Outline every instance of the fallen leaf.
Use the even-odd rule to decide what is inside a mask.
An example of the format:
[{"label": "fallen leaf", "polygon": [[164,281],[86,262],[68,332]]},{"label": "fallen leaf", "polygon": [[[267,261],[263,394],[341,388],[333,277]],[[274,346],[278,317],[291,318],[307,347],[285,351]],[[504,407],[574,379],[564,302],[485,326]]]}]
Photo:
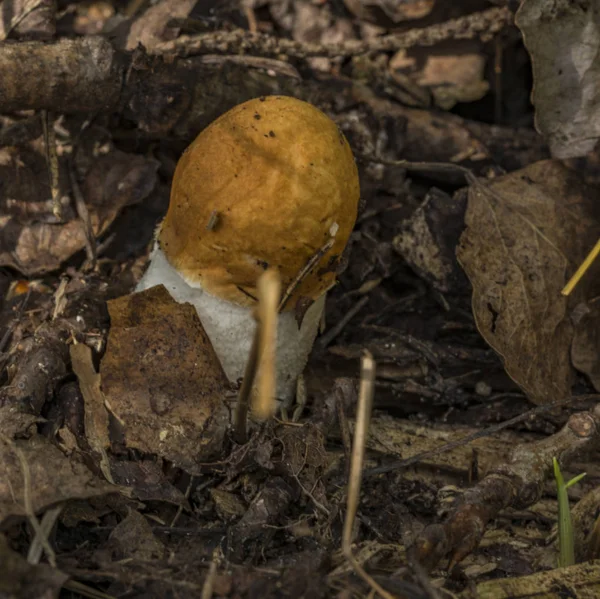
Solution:
[{"label": "fallen leaf", "polygon": [[480,42],[469,40],[452,40],[438,44],[432,48],[422,48],[418,47],[400,51],[391,59],[389,67],[393,72],[407,77],[417,85],[430,91],[434,97],[436,105],[445,110],[450,110],[457,102],[472,102],[480,99],[489,91],[489,84],[485,79],[486,60],[481,50]]},{"label": "fallen leaf", "polygon": [[600,62],[596,59],[600,48],[600,32],[598,25],[600,18],[600,6],[595,2],[573,2],[569,0],[524,0],[516,14],[515,22],[523,34],[524,43],[531,57],[534,82],[532,100],[535,107],[535,121],[538,131],[544,135],[551,149],[552,155],[558,158],[581,156],[593,150],[600,136],[600,97],[597,92],[600,85]]},{"label": "fallen leaf", "polygon": [[126,518],[119,523],[112,531],[108,543],[108,547],[111,551],[111,562],[115,559],[131,559],[137,561],[150,561],[162,559],[166,552],[166,547],[154,534],[150,525],[145,517],[136,510],[131,510]]},{"label": "fallen leaf", "polygon": [[229,422],[229,415],[223,400],[229,385],[218,359],[193,307],[188,304],[177,304],[162,285],[141,292],[129,295],[108,302],[111,324],[106,353],[102,361],[100,371],[103,392],[113,413],[122,425],[125,447],[162,457],[191,473],[199,473],[201,462],[219,454]]},{"label": "fallen leaf", "polygon": [[574,335],[568,306],[577,304],[588,291],[583,284],[569,299],[561,295],[561,289],[600,235],[596,191],[582,183],[576,174],[557,161],[541,161],[515,172],[484,184],[470,186],[465,220],[467,227],[461,238],[457,256],[473,287],[472,307],[478,329],[489,345],[502,357],[506,371],[534,403],[541,404],[556,401],[569,396],[574,371],[570,362],[570,346]]},{"label": "fallen leaf", "polygon": [[464,215],[466,208],[466,198],[464,194],[457,194],[452,198],[436,188],[432,188],[423,202],[411,216],[401,224],[401,232],[393,239],[393,247],[419,275],[440,291],[447,292],[456,286],[457,281],[464,277],[456,261],[455,250],[459,238],[464,228]]},{"label": "fallen leaf", "polygon": [[174,39],[178,35],[180,28],[171,25],[170,21],[174,19],[186,19],[196,4],[198,0],[159,0],[131,24],[126,43],[126,49],[133,50],[141,43],[147,51],[151,51],[160,42]]},{"label": "fallen leaf", "polygon": [[109,427],[109,418],[104,399],[100,386],[100,376],[96,373],[93,365],[91,349],[86,344],[78,343],[69,347],[73,370],[79,381],[80,388],[84,399],[84,418],[85,434],[91,450],[98,455],[101,470],[108,481],[113,482],[110,472],[110,467],[106,449],[110,448]]},{"label": "fallen leaf", "polygon": [[188,503],[183,493],[169,482],[159,464],[152,460],[129,461],[118,460],[111,463],[111,473],[116,483],[129,488],[133,496],[141,501],[161,501],[171,503],[175,505],[189,507]]},{"label": "fallen leaf", "polygon": [[583,311],[583,315],[580,316],[575,324],[575,333],[571,350],[571,356],[574,367],[581,372],[586,374],[596,391],[600,391],[600,298],[597,297],[586,304],[582,304],[577,308]]},{"label": "fallen leaf", "polygon": [[[0,466],[2,473],[0,480],[0,526],[10,517],[21,518],[27,515],[24,494],[28,493],[34,512],[38,513],[56,504],[74,499],[83,499],[118,492],[119,488],[100,480],[74,456],[68,458],[45,437],[36,435],[26,440],[10,441],[4,437],[0,439]],[[25,487],[25,475],[19,455],[19,451],[27,466],[29,485]]]},{"label": "fallen leaf", "polygon": [[[41,140],[36,140],[28,146],[0,148],[0,179],[3,185],[0,197],[0,266],[8,266],[16,269],[28,277],[56,270],[66,260],[86,246],[86,236],[83,224],[75,213],[67,196],[63,194],[61,201],[64,222],[58,222],[52,212],[46,160],[39,146]],[[105,232],[125,206],[141,201],[150,194],[156,183],[157,162],[138,155],[129,154],[110,148],[106,154],[94,156],[91,142],[88,154],[80,158],[82,163],[89,162],[90,167],[85,176],[81,189],[89,214],[94,235],[98,236]],[[68,189],[66,166],[66,159],[59,160],[60,190]]]}]

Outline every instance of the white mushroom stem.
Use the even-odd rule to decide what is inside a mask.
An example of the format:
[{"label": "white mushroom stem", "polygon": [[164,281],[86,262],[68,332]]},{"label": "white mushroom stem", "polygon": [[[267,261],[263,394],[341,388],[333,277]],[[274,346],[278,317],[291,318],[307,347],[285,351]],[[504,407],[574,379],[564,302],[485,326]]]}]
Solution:
[{"label": "white mushroom stem", "polygon": [[[170,265],[161,249],[155,245],[148,268],[135,290],[140,291],[160,284],[164,285],[172,297],[179,303],[189,303],[194,306],[217,355],[228,379],[235,383],[243,376],[254,334],[256,324],[253,314],[253,308],[240,306],[207,293],[199,286],[190,286],[177,270]],[[296,380],[305,367],[317,333],[325,302],[325,293],[309,307],[299,329],[294,312],[283,312],[279,318],[277,334],[277,396],[285,407],[289,407],[295,396]]]}]

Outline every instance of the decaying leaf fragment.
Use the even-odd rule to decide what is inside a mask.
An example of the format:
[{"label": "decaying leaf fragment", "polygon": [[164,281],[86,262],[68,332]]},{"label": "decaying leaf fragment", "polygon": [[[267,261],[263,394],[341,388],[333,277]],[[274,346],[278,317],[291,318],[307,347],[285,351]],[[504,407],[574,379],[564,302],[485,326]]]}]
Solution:
[{"label": "decaying leaf fragment", "polygon": [[191,473],[199,472],[200,462],[218,453],[221,447],[229,420],[224,398],[229,384],[193,307],[188,304],[177,304],[162,285],[141,292],[132,294],[108,302],[111,324],[106,353],[102,361],[100,370],[102,390],[112,411],[123,427],[122,431],[126,447],[163,457]]},{"label": "decaying leaf fragment", "polygon": [[525,45],[531,56],[534,81],[532,100],[536,110],[536,127],[546,137],[553,155],[558,158],[574,157],[584,155],[592,150],[600,137],[600,96],[597,92],[600,85],[600,62],[597,58],[600,50],[600,5],[596,2],[574,2],[570,0],[524,0],[515,17],[515,22],[522,32]]},{"label": "decaying leaf fragment", "polygon": [[[27,495],[34,512],[38,513],[54,505],[74,499],[85,499],[119,491],[119,487],[106,483],[94,475],[75,457],[68,458],[46,438],[39,435],[35,435],[27,440],[10,440],[5,437],[0,439],[0,466],[2,474],[0,478],[0,526],[10,517],[22,518],[27,515],[25,496]],[[23,469],[27,467],[27,478]]]},{"label": "decaying leaf fragment", "polygon": [[600,297],[597,296],[586,304],[580,304],[575,311],[577,318],[575,322],[575,332],[571,352],[571,356],[574,367],[588,376],[596,391],[600,391]]},{"label": "decaying leaf fragment", "polygon": [[[86,246],[85,228],[75,212],[67,193],[67,166],[65,156],[59,160],[61,204],[64,222],[58,222],[53,214],[46,161],[39,139],[26,146],[0,148],[0,179],[3,185],[0,200],[0,266],[9,266],[28,276],[44,273],[57,269],[61,263]],[[79,161],[91,165],[82,182],[81,189],[89,214],[94,236],[102,235],[125,206],[137,203],[148,196],[155,186],[158,163],[138,155],[128,154],[112,148],[100,156],[93,154],[93,143],[92,148],[80,151]]]},{"label": "decaying leaf fragment", "polygon": [[584,185],[575,174],[557,161],[541,161],[484,185],[476,184],[470,188],[465,220],[467,227],[461,238],[457,256],[473,286],[472,307],[478,328],[483,337],[502,358],[507,372],[526,392],[531,401],[540,404],[562,399],[569,395],[573,372],[569,356],[573,329],[568,308],[577,304],[590,291],[583,286],[569,300],[560,294],[561,289],[598,238],[600,232],[596,191]]}]

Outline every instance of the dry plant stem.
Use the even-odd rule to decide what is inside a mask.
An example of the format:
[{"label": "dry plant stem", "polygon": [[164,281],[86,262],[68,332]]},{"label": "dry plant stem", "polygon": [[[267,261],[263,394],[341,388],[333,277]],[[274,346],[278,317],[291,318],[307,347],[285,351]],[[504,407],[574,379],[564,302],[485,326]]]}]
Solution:
[{"label": "dry plant stem", "polygon": [[258,338],[259,342],[258,353],[259,357],[257,391],[253,406],[253,411],[259,419],[265,420],[273,415],[275,411],[277,329],[279,299],[281,294],[281,280],[277,270],[267,270],[260,278],[257,285],[259,299],[258,312],[258,326],[261,330]]},{"label": "dry plant stem", "polygon": [[326,348],[342,331],[350,321],[368,302],[370,298],[368,295],[362,298],[351,308],[347,312],[338,323],[325,334],[321,338],[318,345],[322,348]]},{"label": "dry plant stem", "polygon": [[507,6],[479,12],[421,29],[413,29],[403,33],[383,36],[366,41],[360,40],[349,40],[341,43],[331,44],[304,43],[292,40],[277,38],[264,34],[250,34],[243,30],[228,32],[218,32],[193,36],[181,36],[175,40],[158,44],[152,51],[158,54],[176,54],[182,56],[211,53],[228,54],[248,54],[264,56],[274,56],[285,55],[291,58],[302,59],[319,56],[334,58],[340,56],[354,56],[371,52],[391,52],[416,46],[431,46],[448,39],[470,39],[480,36],[490,36],[498,32],[511,23],[513,16]]},{"label": "dry plant stem", "polygon": [[201,594],[201,599],[211,599],[213,595],[214,591],[214,584],[218,566],[220,561],[220,549],[218,548],[213,551],[212,558],[206,578],[204,582]]},{"label": "dry plant stem", "polygon": [[91,222],[90,215],[76,177],[75,167],[71,159],[69,161],[69,167],[68,169],[72,192],[75,200],[76,211],[82,223],[84,229],[86,241],[86,252],[87,262],[86,266],[92,269],[95,268],[97,257],[96,237],[95,238]]},{"label": "dry plant stem", "polygon": [[257,370],[259,354],[259,346],[260,342],[259,337],[261,328],[257,327],[250,350],[241,386],[239,391],[234,414],[234,427],[233,434],[235,442],[241,445],[246,443],[248,439],[247,434],[247,417],[250,397],[254,380]]},{"label": "dry plant stem", "polygon": [[23,475],[23,503],[28,520],[35,533],[35,537],[41,545],[51,566],[56,569],[56,557],[47,537],[42,528],[34,510],[31,497],[31,473],[26,459],[23,453],[12,439],[3,437],[3,441],[9,446],[16,455],[20,463]]},{"label": "dry plant stem", "polygon": [[335,239],[331,238],[315,253],[307,263],[299,272],[294,279],[288,286],[281,299],[278,309],[279,313],[284,309],[289,299],[301,283],[312,270],[320,260],[331,248],[334,245]]},{"label": "dry plant stem", "polygon": [[53,115],[44,109],[41,114],[44,136],[46,158],[48,166],[49,176],[49,184],[51,191],[51,195],[53,207],[53,213],[56,218],[62,220],[62,209],[60,204],[59,173],[58,157],[56,147],[56,138],[53,123]]},{"label": "dry plant stem", "polygon": [[572,415],[565,426],[557,433],[541,441],[517,446],[511,453],[506,463],[495,468],[478,484],[465,492],[460,498],[444,523],[431,525],[425,528],[415,543],[414,549],[417,559],[427,567],[432,569],[442,559],[449,557],[451,566],[461,561],[478,546],[489,521],[497,516],[500,511],[508,507],[523,509],[538,501],[542,494],[544,482],[552,470],[552,458],[556,456],[562,467],[600,446],[600,403],[591,410]]},{"label": "dry plant stem", "polygon": [[[48,509],[42,518],[40,527],[45,539],[47,540],[64,506],[60,505],[59,506]],[[29,548],[27,559],[28,563],[34,564],[38,564],[42,555],[43,549],[43,543],[41,538],[36,534]]]},{"label": "dry plant stem", "polygon": [[593,248],[574,274],[561,291],[562,295],[567,296],[571,294],[573,290],[598,256],[600,253],[600,238]]},{"label": "dry plant stem", "polygon": [[394,596],[381,587],[364,569],[352,555],[352,536],[358,508],[366,443],[371,415],[373,399],[375,374],[375,362],[371,354],[365,350],[361,363],[361,380],[359,389],[358,406],[348,486],[347,508],[345,517],[342,544],[342,552],[354,570],[372,589],[386,599],[394,599]]}]

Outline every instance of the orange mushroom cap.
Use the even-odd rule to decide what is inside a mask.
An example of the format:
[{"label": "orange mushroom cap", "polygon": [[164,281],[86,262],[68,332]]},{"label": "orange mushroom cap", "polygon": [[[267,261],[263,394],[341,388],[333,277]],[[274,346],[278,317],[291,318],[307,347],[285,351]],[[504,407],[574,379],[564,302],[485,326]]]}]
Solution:
[{"label": "orange mushroom cap", "polygon": [[286,96],[269,96],[248,101],[233,108],[202,131],[179,160],[173,180],[169,208],[158,235],[158,242],[166,257],[190,285],[198,285],[213,295],[241,305],[254,305],[257,277],[269,266],[279,269],[284,290],[318,251],[334,236],[333,245],[304,279],[285,306],[291,311],[300,297],[316,299],[334,284],[338,264],[356,220],[359,197],[358,171],[348,142],[334,122],[311,104]]}]

